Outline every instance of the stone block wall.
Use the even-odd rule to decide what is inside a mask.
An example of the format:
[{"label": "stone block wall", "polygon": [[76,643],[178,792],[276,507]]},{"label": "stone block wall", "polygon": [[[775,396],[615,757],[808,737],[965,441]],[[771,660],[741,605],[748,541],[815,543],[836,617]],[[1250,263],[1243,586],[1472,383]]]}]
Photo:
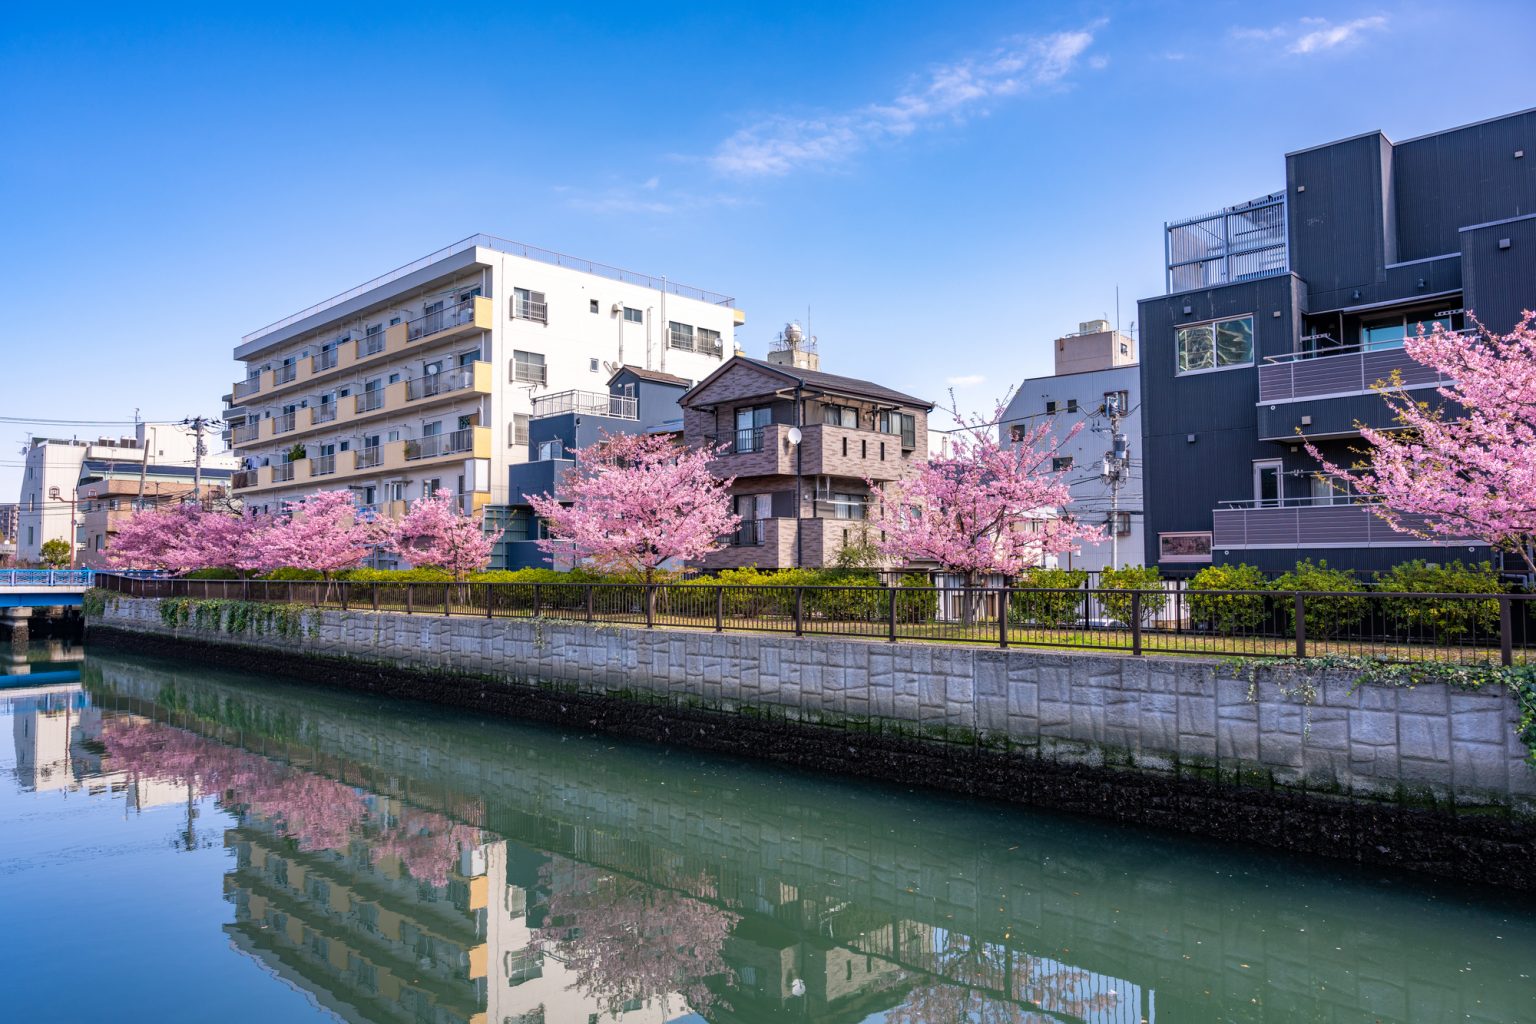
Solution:
[{"label": "stone block wall", "polygon": [[756,709],[815,724],[879,721],[919,736],[1023,752],[1061,764],[1132,769],[1373,799],[1409,800],[1427,805],[1505,807],[1523,819],[1536,818],[1536,777],[1516,732],[1518,709],[1507,692],[1462,692],[1437,683],[1413,688],[1358,686],[1343,676],[1306,680],[1261,671],[1253,681],[1235,664],[1201,659],[983,649],[798,637],[634,628],[543,620],[487,619],[326,610],[306,612],[309,624],[300,637],[256,636],[165,625],[155,600],[120,598],[110,602],[99,623],[110,628],[438,671],[567,682],[587,692],[644,692],[682,698],[726,711]]}]

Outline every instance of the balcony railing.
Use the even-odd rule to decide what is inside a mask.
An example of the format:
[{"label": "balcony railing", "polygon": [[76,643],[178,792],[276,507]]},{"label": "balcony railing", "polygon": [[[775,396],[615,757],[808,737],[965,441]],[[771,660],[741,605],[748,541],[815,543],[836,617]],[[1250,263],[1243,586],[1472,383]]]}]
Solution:
[{"label": "balcony railing", "polygon": [[311,357],[311,373],[318,373],[335,367],[338,362],[338,349],[334,348],[325,349]]},{"label": "balcony railing", "polygon": [[259,373],[234,384],[231,395],[235,398],[247,397],[259,391],[261,384]]},{"label": "balcony railing", "polygon": [[259,433],[259,422],[251,421],[233,427],[231,433],[233,443],[244,443],[257,440]]},{"label": "balcony railing", "polygon": [[730,536],[729,544],[734,547],[759,546],[765,544],[765,520],[758,519],[742,520],[738,528]]},{"label": "balcony railing", "polygon": [[357,358],[364,358],[377,354],[385,348],[385,332],[381,330],[366,335],[357,341]]},{"label": "balcony railing", "polygon": [[571,390],[533,398],[531,417],[535,419],[569,413],[633,420],[638,419],[637,399],[631,396],[576,390]]},{"label": "balcony railing", "polygon": [[522,362],[514,362],[514,382],[548,385],[547,365]]},{"label": "balcony railing", "polygon": [[[1285,499],[1271,502],[1248,501],[1230,502],[1214,511],[1212,544],[1215,549],[1359,547],[1373,546],[1380,547],[1420,545],[1426,542],[1411,533],[1396,530],[1376,514],[1368,502],[1350,496],[1341,495],[1334,497]],[[1401,516],[1400,523],[1411,530],[1426,530],[1423,517]],[[1468,541],[1447,538],[1440,543],[1462,545]]]},{"label": "balcony railing", "polygon": [[1394,372],[1400,376],[1402,387],[1410,388],[1436,385],[1443,382],[1437,371],[1414,360],[1401,347],[1366,349],[1356,345],[1349,347],[1271,357],[1259,366],[1259,404],[1369,392],[1379,382],[1391,382]]},{"label": "balcony railing", "polygon": [[473,386],[474,380],[473,369],[463,368],[411,379],[407,381],[406,396],[407,401],[413,401],[438,395],[466,389]]},{"label": "balcony railing", "polygon": [[385,393],[384,389],[380,388],[370,391],[365,391],[356,397],[356,412],[360,414],[373,411],[382,407],[384,403]]},{"label": "balcony railing", "polygon": [[366,445],[355,451],[355,468],[360,470],[379,466],[382,461],[382,445]]},{"label": "balcony railing", "polygon": [[514,298],[512,306],[514,318],[534,321],[548,325],[547,302],[530,299]]},{"label": "balcony railing", "polygon": [[669,346],[674,349],[719,355],[722,351],[722,342],[718,333],[705,334],[701,331],[694,333],[669,331]]},{"label": "balcony railing", "polygon": [[319,404],[313,408],[311,420],[312,424],[318,424],[335,420],[337,416],[337,404],[333,401]]},{"label": "balcony railing", "polygon": [[256,486],[258,482],[258,474],[256,470],[238,470],[232,476],[232,488],[237,490]]},{"label": "balcony railing", "polygon": [[281,385],[292,381],[296,378],[297,370],[297,363],[288,363],[274,368],[273,373],[273,380],[274,386]]},{"label": "balcony railing", "polygon": [[284,433],[291,432],[295,429],[296,423],[296,414],[292,411],[287,411],[274,418],[274,433]]},{"label": "balcony railing", "polygon": [[295,469],[296,463],[290,462],[285,462],[272,465],[272,481],[275,483],[293,481],[295,474]]},{"label": "balcony railing", "polygon": [[468,300],[428,313],[407,323],[407,341],[413,341],[474,321],[475,303],[472,297]]},{"label": "balcony railing", "polygon": [[334,454],[317,456],[311,460],[311,476],[333,475],[336,471],[336,458]]},{"label": "balcony railing", "polygon": [[409,461],[439,457],[473,450],[473,428],[459,430],[445,434],[431,435],[405,442],[405,458]]},{"label": "balcony railing", "polygon": [[730,452],[734,454],[760,452],[764,449],[764,440],[765,428],[738,429],[730,437]]}]

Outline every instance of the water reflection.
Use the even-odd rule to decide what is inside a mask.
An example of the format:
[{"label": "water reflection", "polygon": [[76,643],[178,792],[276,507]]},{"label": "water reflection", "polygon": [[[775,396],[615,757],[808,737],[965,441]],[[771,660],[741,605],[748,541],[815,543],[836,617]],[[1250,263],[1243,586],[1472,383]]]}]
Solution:
[{"label": "water reflection", "polygon": [[222,887],[233,917],[224,927],[229,944],[342,1020],[504,1024],[765,1020],[1134,1024],[1143,1021],[1536,1020],[1529,964],[1536,945],[1531,918],[1286,866],[1276,858],[1256,858],[1079,823],[817,782],[657,750],[483,722],[404,704],[385,704],[125,659],[91,659],[79,685],[10,696],[21,788],[86,790],[142,808],[178,803],[172,847],[220,844],[230,856]]}]

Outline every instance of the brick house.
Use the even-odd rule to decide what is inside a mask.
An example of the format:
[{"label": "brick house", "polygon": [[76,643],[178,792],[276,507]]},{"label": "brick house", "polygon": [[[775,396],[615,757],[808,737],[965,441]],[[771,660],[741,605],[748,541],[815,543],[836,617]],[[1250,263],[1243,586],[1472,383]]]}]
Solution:
[{"label": "brick house", "polygon": [[723,447],[716,469],[721,477],[735,477],[732,492],[742,524],[726,548],[702,560],[704,570],[753,566],[761,568],[818,567],[832,564],[843,545],[860,540],[869,493],[868,484],[896,480],[927,458],[929,413],[933,403],[867,381],[737,355],[693,388],[682,399],[685,442],[692,448],[710,444]]}]

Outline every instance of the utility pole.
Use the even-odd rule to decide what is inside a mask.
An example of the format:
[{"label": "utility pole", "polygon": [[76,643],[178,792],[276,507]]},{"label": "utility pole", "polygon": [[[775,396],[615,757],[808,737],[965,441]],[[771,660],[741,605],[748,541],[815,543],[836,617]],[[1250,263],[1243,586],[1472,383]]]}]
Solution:
[{"label": "utility pole", "polygon": [[1130,477],[1130,452],[1126,435],[1120,429],[1120,423],[1129,410],[1122,409],[1119,394],[1106,395],[1104,411],[1110,423],[1111,449],[1104,454],[1101,472],[1101,480],[1110,491],[1109,529],[1111,545],[1110,568],[1117,568],[1119,564],[1118,552],[1119,492]]},{"label": "utility pole", "polygon": [[199,415],[182,421],[183,424],[193,427],[196,435],[196,443],[194,455],[194,501],[202,505],[201,484],[202,459],[205,452],[204,430],[212,426],[220,425],[218,421]]}]

